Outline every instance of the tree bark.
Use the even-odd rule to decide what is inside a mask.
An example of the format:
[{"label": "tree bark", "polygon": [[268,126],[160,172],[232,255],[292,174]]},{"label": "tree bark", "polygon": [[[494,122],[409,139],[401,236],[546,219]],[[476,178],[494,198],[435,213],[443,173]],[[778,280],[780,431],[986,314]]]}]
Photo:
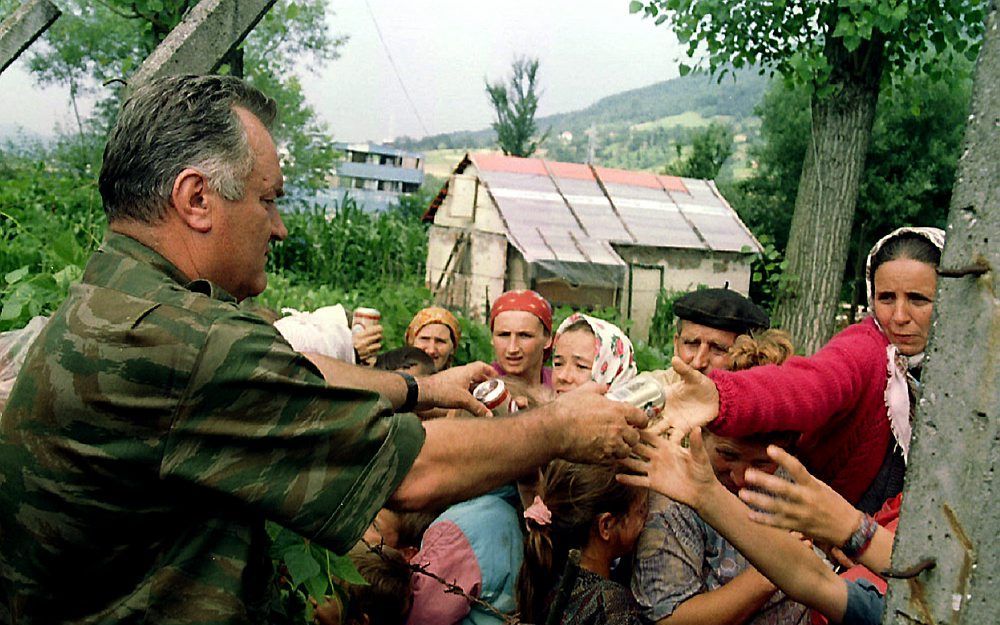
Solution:
[{"label": "tree bark", "polygon": [[813,96],[811,134],[798,189],[786,255],[789,281],[787,292],[780,294],[772,325],[789,331],[799,351],[812,354],[832,335],[849,248],[852,222],[873,124],[882,70],[883,41],[869,41],[853,52],[847,52],[840,40],[830,39],[825,53],[834,71],[831,77],[832,93],[826,97]]}]

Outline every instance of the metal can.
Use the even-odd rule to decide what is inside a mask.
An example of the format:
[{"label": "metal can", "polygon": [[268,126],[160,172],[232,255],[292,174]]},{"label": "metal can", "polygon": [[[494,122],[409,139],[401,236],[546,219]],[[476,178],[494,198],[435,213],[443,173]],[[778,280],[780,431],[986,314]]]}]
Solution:
[{"label": "metal can", "polygon": [[379,324],[381,320],[381,314],[379,310],[372,308],[359,307],[354,310],[352,318],[352,332],[357,333],[369,327]]},{"label": "metal can", "polygon": [[493,412],[494,416],[503,416],[517,412],[518,408],[504,382],[499,379],[495,378],[480,383],[473,391],[473,396]]},{"label": "metal can", "polygon": [[653,417],[657,415],[662,411],[665,401],[665,393],[662,385],[651,373],[643,372],[624,385],[607,393],[606,397],[613,400],[631,404],[645,411],[648,416]]}]

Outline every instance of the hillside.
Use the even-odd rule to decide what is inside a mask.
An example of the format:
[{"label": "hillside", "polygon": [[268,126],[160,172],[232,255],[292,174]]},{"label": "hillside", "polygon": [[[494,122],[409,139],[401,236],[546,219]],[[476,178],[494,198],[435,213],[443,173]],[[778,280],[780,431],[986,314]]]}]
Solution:
[{"label": "hillside", "polygon": [[[727,116],[742,118],[752,116],[753,109],[762,97],[769,80],[750,71],[737,72],[735,81],[729,76],[719,83],[705,74],[693,74],[605,97],[583,109],[538,118],[539,128],[551,128],[554,135],[565,131],[581,132],[595,125],[637,125],[689,112],[696,112],[704,117]],[[404,149],[427,150],[454,148],[489,147],[496,136],[491,127],[473,131],[461,131],[432,135],[419,139],[399,137],[394,144]]]},{"label": "hillside", "polygon": [[[556,160],[583,162],[588,159],[593,134],[594,161],[602,165],[640,169],[659,168],[677,156],[676,145],[686,143],[692,130],[716,121],[728,124],[743,143],[756,134],[756,120],[753,116],[753,109],[761,99],[768,85],[768,79],[747,70],[719,82],[704,74],[695,74],[608,96],[583,109],[539,118],[538,127],[550,130],[549,138],[543,146],[544,153]],[[429,136],[421,139],[400,138],[395,142],[399,147],[421,151],[486,149],[494,147],[495,132],[490,128],[473,131],[463,131]],[[743,152],[738,141],[737,153]]]}]

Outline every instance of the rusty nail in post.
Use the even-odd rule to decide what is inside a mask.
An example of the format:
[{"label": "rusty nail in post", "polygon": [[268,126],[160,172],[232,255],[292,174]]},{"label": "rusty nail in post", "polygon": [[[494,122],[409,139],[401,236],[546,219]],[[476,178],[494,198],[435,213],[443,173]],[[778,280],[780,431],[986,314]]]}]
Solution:
[{"label": "rusty nail in post", "polygon": [[928,556],[923,558],[913,566],[900,569],[890,569],[883,572],[881,576],[885,578],[902,579],[909,579],[914,578],[924,571],[933,569],[936,565],[936,559]]},{"label": "rusty nail in post", "polygon": [[978,276],[986,274],[990,269],[986,262],[980,259],[974,264],[959,268],[950,268],[938,267],[937,274],[942,277],[956,278],[968,276]]}]

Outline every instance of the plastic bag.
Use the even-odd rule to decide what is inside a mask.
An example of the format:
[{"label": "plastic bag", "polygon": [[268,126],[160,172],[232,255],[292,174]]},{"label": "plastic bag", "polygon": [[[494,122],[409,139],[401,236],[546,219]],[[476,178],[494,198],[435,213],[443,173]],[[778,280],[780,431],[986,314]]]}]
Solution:
[{"label": "plastic bag", "polygon": [[340,304],[320,308],[312,312],[303,312],[285,307],[282,312],[291,314],[276,321],[274,325],[296,351],[316,353],[353,364],[355,360],[352,336],[345,309]]},{"label": "plastic bag", "polygon": [[29,348],[47,323],[49,317],[37,316],[30,320],[24,328],[16,330],[0,333],[0,415],[2,415],[18,373],[22,367]]}]

